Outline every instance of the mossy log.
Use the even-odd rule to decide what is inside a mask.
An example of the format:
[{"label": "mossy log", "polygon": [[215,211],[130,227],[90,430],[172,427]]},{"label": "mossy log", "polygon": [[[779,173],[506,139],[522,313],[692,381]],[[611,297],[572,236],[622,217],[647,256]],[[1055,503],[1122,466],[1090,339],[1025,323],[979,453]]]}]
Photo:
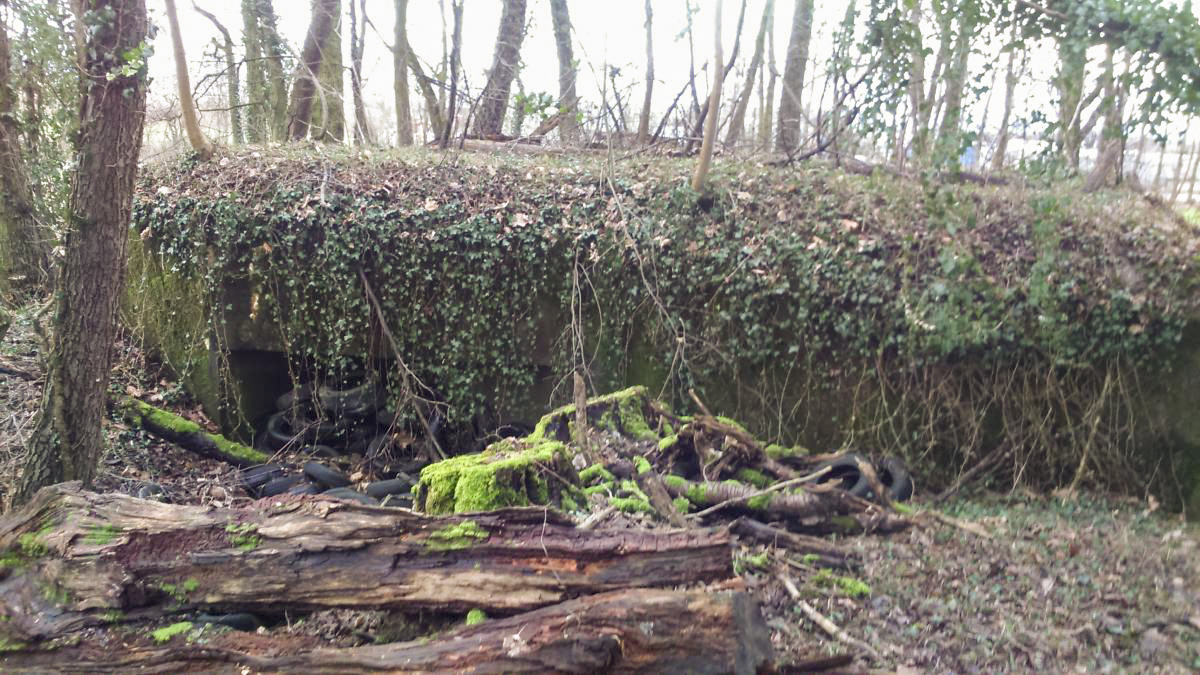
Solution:
[{"label": "mossy log", "polygon": [[754,673],[773,668],[770,635],[755,600],[746,593],[679,592],[670,590],[630,589],[583,597],[504,619],[490,620],[443,635],[437,639],[339,649],[318,648],[284,636],[250,636],[231,632],[206,636],[202,644],[192,642],[186,628],[160,646],[145,638],[102,643],[94,635],[54,652],[12,652],[0,659],[4,672],[52,670],[56,672],[239,672],[370,673],[379,672],[596,673]]},{"label": "mossy log", "polygon": [[728,503],[728,509],[770,519],[787,521],[792,526],[825,529],[831,524],[846,529],[870,532],[891,532],[907,528],[911,523],[907,518],[843,490],[825,486],[812,487],[802,486],[791,492],[767,492],[731,482],[692,482],[677,476],[665,476],[665,484],[673,497],[684,497],[695,507],[703,508]]},{"label": "mossy log", "polygon": [[221,435],[204,431],[199,425],[176,414],[150,405],[131,397],[123,397],[116,403],[126,421],[192,452],[238,466],[248,466],[268,462],[269,456],[253,448],[230,440]]},{"label": "mossy log", "polygon": [[204,610],[278,613],[334,608],[462,611],[478,607],[495,616],[527,611],[587,594],[631,587],[670,586],[732,577],[730,535],[726,529],[689,530],[685,532],[579,531],[565,517],[539,507],[435,518],[397,509],[366,506],[320,496],[287,496],[261,500],[240,509],[161,504],[123,495],[90,493],[70,482],[41,490],[30,503],[0,521],[0,646],[25,645],[111,622],[113,616],[150,617]]}]

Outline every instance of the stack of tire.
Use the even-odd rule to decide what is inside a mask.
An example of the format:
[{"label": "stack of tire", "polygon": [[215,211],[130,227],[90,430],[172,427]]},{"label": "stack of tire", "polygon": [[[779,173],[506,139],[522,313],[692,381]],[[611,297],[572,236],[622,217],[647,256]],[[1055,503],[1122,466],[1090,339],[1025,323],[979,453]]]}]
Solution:
[{"label": "stack of tire", "polygon": [[[286,494],[327,494],[375,505],[386,498],[392,505],[410,505],[413,478],[427,461],[409,448],[412,437],[395,431],[395,412],[385,409],[386,389],[373,378],[368,378],[361,384],[346,390],[326,386],[300,385],[275,400],[276,412],[268,417],[257,444],[263,451],[293,453],[308,459],[299,470],[275,463],[248,468],[241,472],[241,486],[253,496],[262,498]],[[389,479],[367,484],[362,492],[353,489],[349,478],[337,465],[346,465],[363,458],[372,473]]]}]

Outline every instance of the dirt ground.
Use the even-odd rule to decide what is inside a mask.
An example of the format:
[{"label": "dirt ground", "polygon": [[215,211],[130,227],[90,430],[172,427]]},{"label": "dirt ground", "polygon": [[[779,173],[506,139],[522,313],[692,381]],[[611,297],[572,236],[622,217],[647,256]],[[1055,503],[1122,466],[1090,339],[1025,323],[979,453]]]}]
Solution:
[{"label": "dirt ground", "polygon": [[[738,546],[734,561],[746,587],[760,598],[782,664],[841,654],[854,655],[845,672],[1193,672],[1200,669],[1200,531],[1150,502],[1087,494],[1068,499],[1026,494],[975,494],[947,503],[934,512],[917,495],[917,525],[901,533],[837,538],[861,556],[861,566],[848,571],[820,571],[798,556],[757,546]],[[113,419],[106,423],[107,446],[95,489],[134,494],[149,481],[164,487],[165,499],[174,503],[226,505],[250,500],[236,485],[234,468],[197,457]],[[23,440],[32,428],[41,396],[38,343],[30,327],[30,309],[18,313],[0,346],[0,487],[6,500],[20,467]],[[137,348],[122,343],[112,387],[202,421],[201,412]],[[389,623],[381,614],[340,610],[309,617],[307,623],[276,626],[270,631],[307,632],[327,643],[346,646],[368,642]],[[784,584],[792,581],[802,600],[850,639],[836,639],[803,612]]]}]

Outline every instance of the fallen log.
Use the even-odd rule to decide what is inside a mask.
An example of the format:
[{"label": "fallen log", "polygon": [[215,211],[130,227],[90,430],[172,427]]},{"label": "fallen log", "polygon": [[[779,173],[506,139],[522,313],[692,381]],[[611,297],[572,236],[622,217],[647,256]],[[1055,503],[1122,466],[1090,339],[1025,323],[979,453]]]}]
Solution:
[{"label": "fallen log", "polygon": [[442,517],[423,516],[404,510],[368,506],[321,496],[281,495],[238,508],[169,505],[127,496],[84,492],[76,482],[43,489],[25,507],[0,519],[0,615],[0,640],[9,645],[37,642],[134,614],[141,617],[201,610],[279,613],[336,608],[461,611],[478,608],[500,616],[526,611],[586,594],[639,586],[671,586],[732,577],[730,535],[724,527],[660,533],[627,530],[579,531],[568,518],[543,508],[518,508]]},{"label": "fallen log", "polygon": [[227,439],[221,435],[204,431],[199,425],[176,414],[150,405],[131,397],[122,397],[116,403],[123,417],[127,422],[194,453],[242,467],[266,463],[270,459],[268,455],[248,446]]},{"label": "fallen log", "polygon": [[754,598],[746,593],[685,592],[649,589],[628,589],[575,599],[515,616],[461,628],[431,641],[418,641],[340,649],[303,647],[298,641],[234,633],[210,635],[201,642],[188,640],[187,628],[162,647],[145,638],[101,643],[93,638],[49,652],[11,652],[0,659],[3,672],[37,671],[51,668],[56,672],[174,672],[199,670],[326,673],[411,672],[540,673],[754,673],[771,667],[772,651],[769,632]]}]

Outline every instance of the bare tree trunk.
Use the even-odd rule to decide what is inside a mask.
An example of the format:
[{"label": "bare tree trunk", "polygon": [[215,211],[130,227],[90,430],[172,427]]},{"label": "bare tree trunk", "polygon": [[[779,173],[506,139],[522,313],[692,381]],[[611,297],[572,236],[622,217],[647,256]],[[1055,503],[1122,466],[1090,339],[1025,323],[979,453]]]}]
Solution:
[{"label": "bare tree trunk", "polygon": [[1104,95],[1100,104],[1104,119],[1098,146],[1098,152],[1096,164],[1085,180],[1084,191],[1091,192],[1105,186],[1115,184],[1120,180],[1121,159],[1124,136],[1122,125],[1123,117],[1124,97],[1115,75],[1114,48],[1109,46],[1106,53],[1101,79]]},{"label": "bare tree trunk", "polygon": [[213,153],[213,147],[205,137],[200,128],[194,102],[192,98],[185,53],[174,0],[165,0],[167,17],[169,22],[176,68],[176,75],[181,108],[185,129],[191,146],[204,160]]},{"label": "bare tree trunk", "polygon": [[649,139],[649,130],[654,78],[653,40],[652,39],[652,5],[651,0],[645,0],[645,16],[646,60],[645,91],[637,135],[637,145],[645,145]]},{"label": "bare tree trunk", "polygon": [[796,0],[794,16],[783,77],[782,96],[780,101],[776,149],[781,152],[792,152],[799,146],[803,114],[802,101],[802,93],[812,29],[813,0]]},{"label": "bare tree trunk", "polygon": [[245,140],[242,124],[239,72],[238,65],[234,55],[233,41],[229,32],[217,18],[216,16],[202,9],[193,3],[193,8],[199,13],[209,19],[223,36],[223,49],[225,58],[230,126],[233,144],[243,144]]},{"label": "bare tree trunk", "polygon": [[963,98],[969,74],[968,63],[971,45],[977,29],[977,23],[968,10],[963,12],[956,19],[957,33],[954,39],[952,55],[944,77],[944,107],[938,130],[939,161],[943,161],[957,165],[958,151],[962,136],[962,116]]},{"label": "bare tree trunk", "polygon": [[[0,196],[0,254],[0,291],[45,288],[49,278],[49,248],[46,243],[48,233],[39,226],[27,166],[19,140],[20,131],[16,109],[17,97],[13,86],[7,16],[0,28],[0,187],[4,191]],[[7,0],[2,0],[0,8],[7,12]]]},{"label": "bare tree trunk", "polygon": [[562,114],[560,125],[560,133],[564,141],[574,141],[578,135],[578,98],[576,92],[577,68],[575,62],[571,40],[571,24],[566,0],[550,0],[551,13],[559,68],[559,110]]},{"label": "bare tree trunk", "polygon": [[1079,170],[1080,150],[1083,139],[1081,124],[1083,101],[1082,93],[1086,70],[1087,57],[1084,48],[1064,39],[1060,41],[1058,50],[1060,61],[1059,72],[1054,80],[1059,94],[1059,134],[1058,143],[1061,155],[1068,168],[1075,172]]},{"label": "bare tree trunk", "polygon": [[743,130],[745,116],[750,100],[757,73],[762,64],[768,23],[773,11],[774,0],[767,0],[764,10],[760,28],[755,41],[755,47],[743,87],[734,104],[734,109],[726,135],[725,144],[727,148],[731,148],[737,144]]},{"label": "bare tree trunk", "polygon": [[301,60],[295,75],[288,109],[287,138],[291,140],[300,140],[306,138],[309,133],[314,95],[317,89],[322,60],[322,48],[327,42],[336,20],[340,0],[314,0],[312,18],[301,54]]},{"label": "bare tree trunk", "polygon": [[717,0],[715,7],[714,31],[715,35],[714,54],[711,69],[714,78],[708,102],[709,114],[706,121],[703,141],[695,172],[691,184],[692,190],[699,191],[704,187],[711,162],[717,127],[721,90],[724,75],[721,30],[722,0]]},{"label": "bare tree trunk", "polygon": [[1156,194],[1160,192],[1162,185],[1161,181],[1165,157],[1167,150],[1166,142],[1164,141],[1158,145],[1159,160],[1158,158],[1157,167],[1151,190]]},{"label": "bare tree trunk", "polygon": [[[351,83],[355,122],[354,137],[356,145],[369,145],[374,143],[373,136],[370,130],[362,94],[362,64],[365,41],[365,30],[367,23],[365,0],[359,0],[359,12],[355,8],[355,0],[350,0],[351,38]],[[361,13],[361,20],[357,17]]]},{"label": "bare tree trunk", "polygon": [[111,20],[93,25],[87,33],[86,46],[80,53],[81,90],[80,123],[74,138],[75,158],[65,249],[54,316],[55,335],[47,361],[46,389],[41,410],[27,446],[24,470],[12,503],[24,503],[38,488],[67,480],[81,480],[86,485],[93,479],[103,442],[101,432],[121,288],[127,253],[127,233],[144,119],[147,78],[145,56],[148,22],[144,0],[91,0],[91,11],[111,13]]},{"label": "bare tree trunk", "polygon": [[1169,200],[1172,205],[1176,204],[1186,175],[1186,165],[1185,158],[1187,154],[1187,141],[1190,135],[1192,124],[1190,119],[1184,134],[1180,139],[1177,160],[1175,168],[1172,174],[1172,192]]},{"label": "bare tree trunk", "polygon": [[[425,109],[434,138],[440,138],[445,122],[443,111],[443,104],[433,89],[430,78],[426,75],[417,57],[409,44],[408,49],[408,64],[417,82],[425,104]],[[442,95],[444,99],[444,89],[440,89]]]},{"label": "bare tree trunk", "polygon": [[1188,198],[1188,203],[1195,203],[1195,194],[1197,178],[1200,176],[1200,143],[1193,144],[1192,162],[1189,181]]},{"label": "bare tree trunk", "polygon": [[770,150],[772,138],[772,127],[775,117],[774,110],[775,88],[779,74],[777,68],[775,58],[774,31],[774,1],[771,2],[772,11],[770,15],[767,37],[767,52],[768,56],[767,65],[768,82],[764,106],[761,112],[758,141],[759,148],[764,151]]},{"label": "bare tree trunk", "polygon": [[245,121],[246,140],[251,143],[260,143],[270,140],[282,140],[286,131],[287,117],[287,84],[284,74],[284,59],[286,55],[286,48],[276,29],[276,20],[271,0],[241,0],[247,72],[246,85],[247,111]]},{"label": "bare tree trunk", "polygon": [[345,137],[344,72],[342,56],[342,46],[343,40],[341,0],[336,0],[335,15],[332,28],[325,41],[321,43],[321,64],[318,74],[318,84],[310,126],[310,137],[324,142],[341,143]]},{"label": "bare tree trunk", "polygon": [[482,138],[500,135],[513,80],[516,75],[525,28],[526,0],[505,0],[496,40],[492,65],[475,114],[473,133]]},{"label": "bare tree trunk", "polygon": [[411,57],[407,37],[406,19],[408,0],[395,0],[395,20],[393,53],[394,59],[394,96],[397,126],[397,145],[406,146],[413,144],[413,136],[409,98],[408,71],[408,61]]},{"label": "bare tree trunk", "polygon": [[1010,125],[1016,87],[1018,80],[1015,64],[1017,49],[1015,44],[1019,36],[1019,23],[1014,22],[1010,39],[1012,45],[1008,60],[1005,78],[1005,92],[1004,107],[998,136],[992,160],[992,171],[999,171],[1003,169],[1010,135]]},{"label": "bare tree trunk", "polygon": [[455,126],[458,80],[461,52],[461,37],[463,6],[463,0],[452,0],[453,25],[452,38],[452,45],[450,61],[451,80],[447,115],[440,141],[440,146],[444,149],[448,147],[450,137]]}]

